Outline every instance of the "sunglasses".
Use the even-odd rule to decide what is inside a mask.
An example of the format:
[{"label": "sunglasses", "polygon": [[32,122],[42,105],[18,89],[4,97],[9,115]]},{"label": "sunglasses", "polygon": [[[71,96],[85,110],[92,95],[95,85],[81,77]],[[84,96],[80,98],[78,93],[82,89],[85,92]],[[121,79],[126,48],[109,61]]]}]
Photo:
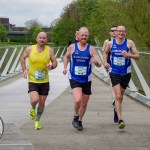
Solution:
[{"label": "sunglasses", "polygon": [[111,32],[115,32],[117,30],[110,30]]}]

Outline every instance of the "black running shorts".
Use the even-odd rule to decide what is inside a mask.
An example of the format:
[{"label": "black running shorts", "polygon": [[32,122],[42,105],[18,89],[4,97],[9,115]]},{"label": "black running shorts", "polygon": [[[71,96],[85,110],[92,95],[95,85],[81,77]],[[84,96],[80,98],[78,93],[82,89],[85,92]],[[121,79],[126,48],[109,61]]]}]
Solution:
[{"label": "black running shorts", "polygon": [[120,84],[123,89],[126,89],[128,86],[129,82],[131,78],[131,73],[129,73],[125,75],[119,75],[111,73],[110,72],[111,83],[112,81],[112,86],[114,86],[118,84]]},{"label": "black running shorts", "polygon": [[28,93],[33,91],[37,91],[39,95],[48,95],[50,87],[49,82],[45,83],[33,83],[29,82],[28,85],[29,89]]},{"label": "black running shorts", "polygon": [[72,89],[77,87],[81,87],[82,88],[82,92],[87,95],[91,95],[91,81],[83,83],[75,81],[75,80],[70,79],[70,85]]}]

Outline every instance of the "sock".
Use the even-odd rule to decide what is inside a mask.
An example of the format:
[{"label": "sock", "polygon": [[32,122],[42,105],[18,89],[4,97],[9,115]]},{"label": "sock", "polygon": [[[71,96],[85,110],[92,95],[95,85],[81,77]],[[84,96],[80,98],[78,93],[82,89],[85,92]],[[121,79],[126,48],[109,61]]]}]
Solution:
[{"label": "sock", "polygon": [[35,109],[36,109],[36,105],[31,104],[32,108]]},{"label": "sock", "polygon": [[44,110],[44,108],[38,107],[37,110],[37,116],[35,120],[35,121],[39,121]]}]

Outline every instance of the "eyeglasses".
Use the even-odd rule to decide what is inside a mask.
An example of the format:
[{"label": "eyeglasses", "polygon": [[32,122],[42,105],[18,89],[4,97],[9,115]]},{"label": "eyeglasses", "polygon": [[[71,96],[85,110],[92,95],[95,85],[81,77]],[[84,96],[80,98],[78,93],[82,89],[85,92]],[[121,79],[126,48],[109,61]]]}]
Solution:
[{"label": "eyeglasses", "polygon": [[120,32],[124,33],[127,31],[121,30],[117,30],[115,31],[122,33]]},{"label": "eyeglasses", "polygon": [[115,32],[117,30],[110,30],[111,32]]}]

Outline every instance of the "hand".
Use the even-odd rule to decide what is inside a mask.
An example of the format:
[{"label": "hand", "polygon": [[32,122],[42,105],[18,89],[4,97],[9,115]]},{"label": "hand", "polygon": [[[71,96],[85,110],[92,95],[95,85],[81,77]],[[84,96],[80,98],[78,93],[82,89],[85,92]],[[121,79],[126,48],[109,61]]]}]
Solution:
[{"label": "hand", "polygon": [[91,61],[98,67],[102,66],[101,65],[100,61],[97,55],[93,55],[91,58]]},{"label": "hand", "polygon": [[105,69],[109,69],[110,66],[109,63],[104,63],[104,65]]},{"label": "hand", "polygon": [[121,50],[122,55],[126,58],[130,58],[131,54],[125,51],[126,50]]},{"label": "hand", "polygon": [[50,71],[50,70],[54,69],[52,64],[48,64],[46,65],[48,70]]},{"label": "hand", "polygon": [[66,75],[68,71],[66,70],[68,69],[64,69],[63,72],[64,75]]},{"label": "hand", "polygon": [[23,72],[23,78],[27,79],[27,76],[28,72],[29,71],[25,70]]}]

